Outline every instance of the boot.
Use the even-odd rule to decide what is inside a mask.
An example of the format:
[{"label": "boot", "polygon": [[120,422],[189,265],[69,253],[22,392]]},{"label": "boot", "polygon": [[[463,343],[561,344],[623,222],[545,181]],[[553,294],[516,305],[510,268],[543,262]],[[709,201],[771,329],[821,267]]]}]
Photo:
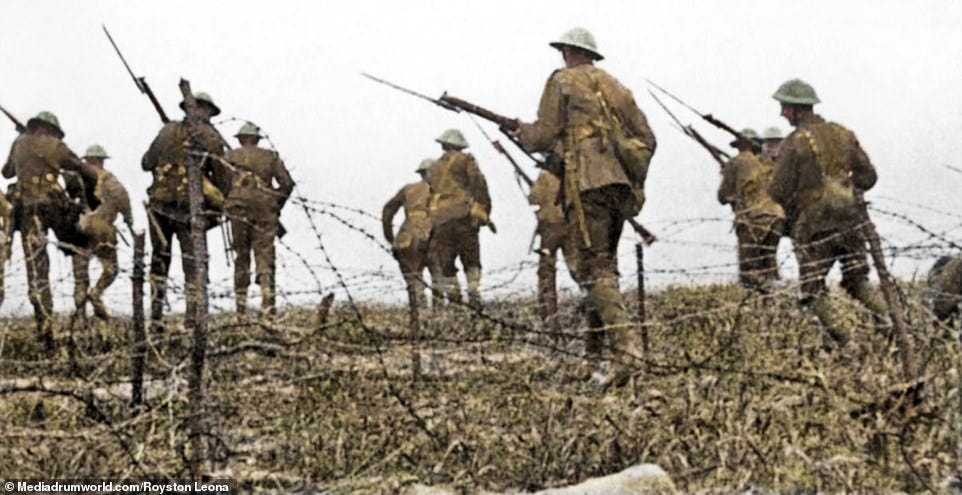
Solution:
[{"label": "boot", "polygon": [[152,332],[156,333],[160,333],[164,332],[163,317],[166,277],[158,277],[150,276],[150,295],[151,299],[150,320],[149,327]]},{"label": "boot", "polygon": [[828,334],[840,347],[844,347],[847,343],[849,339],[849,335],[838,326],[839,318],[829,297],[823,294],[819,296],[811,303],[810,307]]},{"label": "boot", "polygon": [[38,340],[46,353],[52,357],[56,350],[55,340],[54,337],[52,320],[48,317],[37,319]]},{"label": "boot", "polygon": [[235,309],[237,313],[242,315],[246,313],[248,309],[247,296],[247,287],[235,289]]},{"label": "boot", "polygon": [[456,276],[447,277],[446,275],[443,280],[444,291],[450,305],[451,304],[460,304],[462,300],[460,290],[460,286]]},{"label": "boot", "polygon": [[889,319],[888,306],[879,296],[867,283],[863,283],[852,291],[852,296],[871,312],[873,321],[877,331],[886,335],[890,334],[893,326]]},{"label": "boot", "polygon": [[621,294],[614,280],[602,279],[595,282],[589,290],[588,297],[591,305],[595,309],[602,324],[607,329],[611,336],[613,355],[608,373],[600,380],[599,385],[605,389],[626,386],[636,371],[633,365],[634,358],[640,357],[636,343],[637,337],[628,317]]},{"label": "boot", "polygon": [[110,313],[100,295],[91,290],[88,294],[88,300],[90,301],[94,311],[95,316],[103,320],[109,320],[111,317]]},{"label": "boot", "polygon": [[273,278],[271,275],[264,275],[260,277],[261,301],[260,313],[261,317],[271,321],[275,318],[276,314],[275,303],[276,293]]}]

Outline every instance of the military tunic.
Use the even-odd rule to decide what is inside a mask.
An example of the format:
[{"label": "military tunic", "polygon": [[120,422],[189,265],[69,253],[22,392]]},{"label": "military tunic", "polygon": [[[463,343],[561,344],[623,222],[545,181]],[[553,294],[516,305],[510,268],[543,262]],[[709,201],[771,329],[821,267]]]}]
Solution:
[{"label": "military tunic", "polygon": [[80,211],[67,197],[63,187],[59,183],[61,169],[77,171],[86,176],[92,176],[97,172],[82,162],[60,139],[49,135],[23,134],[14,142],[9,157],[2,170],[2,175],[7,178],[18,177],[14,192],[19,208],[21,237],[27,269],[29,301],[33,305],[39,336],[49,348],[53,346],[51,317],[53,313],[53,304],[49,278],[49,260],[46,250],[46,232],[48,228],[53,229],[61,242],[75,245],[80,248],[86,246],[87,238],[76,227]]},{"label": "military tunic", "polygon": [[273,314],[275,301],[275,254],[274,239],[278,232],[280,211],[293,190],[294,184],[286,167],[276,152],[255,146],[244,146],[228,153],[227,159],[234,167],[233,179],[226,202],[227,213],[231,223],[233,247],[235,258],[234,285],[239,311],[246,309],[246,297],[250,279],[251,251],[255,260],[256,280],[261,289],[262,296],[261,312],[268,315]]},{"label": "military tunic", "polygon": [[[111,172],[100,169],[91,187],[86,189],[96,199],[90,203],[93,210],[81,216],[79,224],[81,230],[88,234],[91,240],[89,249],[79,252],[72,257],[75,284],[74,291],[75,305],[79,314],[85,312],[85,304],[89,300],[93,306],[95,314],[99,317],[106,318],[109,314],[102,299],[103,292],[114,282],[118,273],[117,242],[118,233],[114,224],[118,215],[122,215],[126,225],[133,226],[133,220],[130,200],[127,190]],[[93,288],[89,290],[89,265],[91,254],[97,257],[101,264],[101,273]]]},{"label": "military tunic", "polygon": [[[852,132],[838,124],[828,123],[818,115],[813,114],[800,121],[798,126],[781,144],[773,178],[768,190],[772,198],[781,205],[786,213],[799,265],[802,295],[807,299],[819,296],[826,290],[825,278],[836,260],[842,264],[842,286],[851,294],[865,303],[870,297],[865,285],[869,271],[866,259],[865,242],[861,228],[865,221],[854,200],[854,187],[866,192],[874,186],[877,176],[874,168]],[[873,300],[865,305],[879,306]]]},{"label": "military tunic", "polygon": [[[425,180],[404,185],[384,206],[382,212],[382,228],[385,239],[392,244],[392,251],[399,264],[404,277],[409,295],[409,303],[418,307],[422,305],[423,293],[422,275],[425,268],[429,269],[433,283],[440,275],[438,269],[429,265],[428,246],[431,234],[431,220],[429,216],[430,188]],[[400,208],[404,208],[405,218],[395,237],[393,231],[393,219]]]},{"label": "military tunic", "polygon": [[[183,270],[187,284],[187,324],[191,325],[199,295],[195,294],[195,259],[190,233],[188,188],[186,167],[188,135],[187,122],[169,122],[159,132],[142,158],[142,170],[152,172],[153,181],[148,190],[149,201],[147,210],[152,251],[150,271],[151,301],[151,326],[156,330],[162,329],[161,322],[166,291],[166,281],[170,263],[173,238],[177,237],[181,249]],[[216,224],[215,220],[223,206],[223,192],[229,184],[229,171],[215,159],[205,159],[202,165],[203,174],[204,210],[210,220],[209,224]],[[216,129],[206,121],[197,126],[196,133],[201,149],[191,151],[222,156],[227,147],[226,142]]]},{"label": "military tunic", "polygon": [[456,150],[447,150],[428,171],[425,178],[431,190],[429,213],[432,224],[432,232],[429,244],[430,263],[439,269],[445,280],[443,291],[450,301],[460,301],[460,294],[457,285],[455,260],[459,258],[467,276],[469,297],[473,303],[480,304],[480,280],[481,270],[479,236],[480,226],[490,221],[491,202],[485,179],[472,155]]},{"label": "military tunic", "polygon": [[617,156],[610,138],[611,123],[605,116],[602,97],[628,133],[636,137],[654,153],[656,145],[655,138],[629,90],[605,71],[589,63],[557,70],[549,77],[542,94],[536,122],[521,125],[519,137],[524,147],[530,151],[551,151],[559,140],[563,151],[564,165],[562,186],[568,239],[573,251],[574,266],[569,263],[577,282],[588,291],[587,302],[589,325],[596,330],[589,333],[586,346],[590,355],[599,359],[606,328],[619,327],[612,337],[614,348],[634,354],[635,335],[627,330],[629,321],[617,282],[617,246],[628,212],[626,208],[633,200],[628,177]]},{"label": "military tunic", "polygon": [[721,204],[730,204],[735,215],[734,225],[738,241],[738,252],[740,279],[744,286],[750,288],[761,288],[767,281],[778,279],[777,250],[785,217],[783,209],[768,194],[767,189],[773,173],[773,164],[766,158],[745,150],[731,159],[722,170],[722,182],[718,192],[718,199]]}]

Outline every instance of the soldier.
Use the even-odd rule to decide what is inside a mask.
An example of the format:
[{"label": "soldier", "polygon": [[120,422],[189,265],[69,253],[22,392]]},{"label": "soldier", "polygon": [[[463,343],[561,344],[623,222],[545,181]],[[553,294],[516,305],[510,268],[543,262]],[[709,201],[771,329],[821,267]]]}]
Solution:
[{"label": "soldier", "polygon": [[[222,155],[227,147],[226,141],[209,122],[210,117],[218,115],[220,111],[209,95],[201,92],[196,94],[197,112],[202,122],[194,131],[202,149],[188,149],[188,119],[177,122],[170,122],[164,125],[142,158],[142,170],[152,172],[153,182],[147,191],[149,199],[147,210],[152,250],[150,273],[151,303],[151,328],[155,331],[163,331],[162,318],[173,237],[176,236],[180,244],[187,291],[187,311],[185,320],[188,326],[192,326],[198,297],[195,279],[195,262],[190,234],[190,223],[186,160],[188,152]],[[209,226],[216,225],[224,204],[223,191],[229,181],[228,172],[218,160],[206,158],[202,164],[203,174],[204,210]],[[183,101],[179,107],[186,109]]]},{"label": "soldier", "polygon": [[97,172],[84,164],[61,140],[64,134],[55,115],[49,112],[41,112],[27,122],[27,131],[14,142],[9,157],[2,170],[2,175],[7,178],[17,177],[15,191],[23,251],[27,268],[29,299],[34,308],[38,339],[49,352],[54,349],[54,341],[52,320],[53,304],[49,278],[49,260],[46,250],[46,231],[52,228],[61,242],[81,249],[86,247],[87,239],[76,226],[80,211],[68,198],[59,181],[61,169],[77,171],[86,177],[94,177]]},{"label": "soldier", "polygon": [[[620,354],[638,354],[637,335],[631,330],[623,299],[618,287],[617,246],[625,220],[636,213],[641,206],[635,200],[636,194],[629,170],[617,155],[613,141],[617,125],[639,141],[638,145],[646,149],[649,159],[657,144],[643,113],[638,107],[630,91],[605,71],[595,66],[594,62],[603,59],[591,34],[584,29],[576,28],[564,34],[559,41],[549,44],[561,52],[566,66],[550,75],[543,92],[536,122],[521,125],[513,132],[529,151],[550,151],[560,140],[564,161],[563,184],[566,231],[576,262],[569,265],[577,281],[587,292],[586,304],[590,329],[586,339],[586,350],[589,357],[600,363],[605,336],[610,333],[614,350]],[[619,357],[613,363],[610,371],[601,382],[604,387],[626,384],[631,373]]]},{"label": "soldier", "polygon": [[[428,244],[431,234],[431,221],[429,214],[430,188],[424,179],[428,171],[435,161],[429,158],[421,161],[416,170],[422,180],[405,185],[384,205],[382,212],[382,225],[384,237],[392,246],[392,252],[399,264],[407,288],[412,324],[417,324],[418,308],[422,306],[424,290],[421,279],[424,269],[428,268],[433,282],[437,281],[439,275],[437,267],[430,264],[428,256]],[[393,230],[393,218],[402,206],[405,212],[405,218],[395,238]],[[435,299],[435,304],[439,304],[439,299]]]},{"label": "soldier", "polygon": [[[113,283],[118,273],[117,246],[117,230],[114,223],[118,214],[122,215],[129,230],[133,232],[133,220],[129,196],[125,188],[112,173],[104,169],[104,161],[109,157],[103,147],[95,144],[87,148],[83,158],[84,162],[98,172],[94,180],[81,182],[86,203],[91,210],[80,217],[79,228],[91,238],[88,250],[80,250],[72,256],[74,279],[75,316],[85,321],[87,300],[93,307],[95,316],[102,319],[109,319],[110,314],[102,299],[103,292]],[[102,268],[100,276],[93,288],[89,290],[89,265],[91,254],[98,258]]]},{"label": "soldier", "polygon": [[462,133],[456,129],[447,129],[436,141],[442,146],[443,154],[427,172],[425,179],[430,188],[431,194],[429,213],[432,223],[432,231],[429,247],[430,262],[442,272],[441,289],[450,302],[461,302],[461,294],[457,283],[455,259],[459,258],[466,273],[469,301],[472,306],[481,307],[480,286],[481,271],[479,237],[479,228],[485,224],[495,233],[495,226],[490,220],[491,202],[485,179],[473,156],[462,151],[469,146]]},{"label": "soldier", "polygon": [[771,288],[771,283],[778,279],[777,250],[785,217],[784,211],[768,194],[767,189],[771,181],[773,166],[771,161],[756,154],[761,148],[757,133],[751,129],[743,129],[740,137],[729,144],[740,152],[722,168],[722,182],[718,192],[718,200],[722,205],[730,204],[735,215],[734,226],[738,242],[739,275],[741,284],[746,288],[765,291]]},{"label": "soldier", "polygon": [[930,292],[928,296],[928,301],[936,318],[941,321],[945,321],[957,318],[960,311],[959,306],[962,301],[962,256],[942,256],[936,262],[930,271],[928,277]]},{"label": "soldier", "polygon": [[557,335],[561,330],[557,315],[558,303],[557,299],[556,276],[557,252],[561,250],[570,263],[574,261],[569,255],[570,250],[565,246],[566,234],[565,216],[560,200],[561,180],[553,173],[543,169],[532,186],[529,196],[529,203],[538,207],[536,214],[537,222],[536,233],[541,240],[538,251],[539,261],[537,273],[538,277],[538,298],[539,312],[544,324]]},{"label": "soldier", "polygon": [[836,261],[841,263],[843,288],[873,313],[876,320],[880,321],[886,312],[883,303],[869,286],[865,242],[861,228],[866,220],[856,204],[855,189],[865,191],[873,187],[877,179],[876,172],[853,132],[838,124],[827,122],[813,111],[813,105],[820,102],[813,88],[798,78],[783,83],[772,97],[781,104],[781,114],[796,129],[781,143],[769,195],[785,209],[799,266],[803,306],[811,308],[833,338],[843,344],[848,338],[836,325],[834,311],[826,293],[825,278]]},{"label": "soldier", "polygon": [[0,304],[1,306],[5,296],[5,268],[10,256],[13,233],[13,207],[5,194],[0,193]]},{"label": "soldier", "polygon": [[278,235],[280,212],[292,192],[294,184],[286,167],[276,152],[259,147],[258,143],[262,137],[257,126],[249,122],[243,124],[235,136],[242,146],[228,153],[227,160],[234,166],[234,174],[226,204],[233,236],[232,245],[235,255],[235,269],[234,276],[236,309],[238,313],[246,312],[248,287],[250,283],[251,250],[255,261],[256,281],[261,290],[261,303],[260,314],[267,319],[275,317],[275,303],[276,295],[274,238]]},{"label": "soldier", "polygon": [[769,127],[763,132],[762,139],[762,155],[773,161],[777,159],[779,145],[783,139],[783,135],[779,128],[775,127]]}]

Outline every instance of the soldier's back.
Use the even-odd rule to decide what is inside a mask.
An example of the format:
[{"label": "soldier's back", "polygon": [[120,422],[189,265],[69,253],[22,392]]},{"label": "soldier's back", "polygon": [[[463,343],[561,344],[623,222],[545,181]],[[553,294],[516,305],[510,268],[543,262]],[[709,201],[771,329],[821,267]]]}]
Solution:
[{"label": "soldier's back", "polygon": [[21,201],[25,204],[44,202],[48,199],[47,192],[51,190],[58,191],[63,190],[58,181],[62,163],[73,155],[60,139],[51,136],[41,135],[21,135],[13,146],[9,160],[9,164],[17,178],[17,186]]}]

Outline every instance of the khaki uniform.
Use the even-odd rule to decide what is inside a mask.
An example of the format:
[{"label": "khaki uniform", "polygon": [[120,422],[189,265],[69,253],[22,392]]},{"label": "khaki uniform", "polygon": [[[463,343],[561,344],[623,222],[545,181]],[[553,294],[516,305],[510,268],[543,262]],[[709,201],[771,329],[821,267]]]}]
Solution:
[{"label": "khaki uniform", "polygon": [[829,330],[833,329],[833,318],[825,294],[825,278],[836,261],[841,263],[843,288],[876,314],[885,314],[884,306],[867,284],[869,270],[862,228],[865,219],[854,201],[854,188],[865,191],[874,186],[878,175],[852,132],[837,124],[829,123],[814,113],[800,121],[796,129],[781,144],[769,195],[785,209],[798,262],[803,304],[812,303],[814,310]]},{"label": "khaki uniform", "polygon": [[[118,273],[117,242],[118,233],[114,224],[118,215],[122,215],[125,223],[130,227],[133,223],[131,205],[128,193],[124,187],[112,173],[101,169],[94,180],[85,185],[85,190],[92,199],[87,203],[91,210],[80,217],[79,228],[91,238],[89,248],[77,253],[72,257],[74,277],[74,296],[75,306],[79,314],[84,315],[86,302],[90,301],[98,318],[107,318],[109,314],[102,299],[103,292],[114,282]],[[94,287],[90,290],[89,265],[91,255],[97,257],[102,267],[101,273]]]},{"label": "khaki uniform", "polygon": [[957,256],[953,257],[945,256],[938,260],[929,273],[928,280],[930,287],[929,301],[933,312],[939,320],[947,320],[958,316],[960,303],[962,303],[962,257]]},{"label": "khaki uniform", "polygon": [[480,285],[481,271],[479,237],[479,228],[490,221],[491,202],[485,179],[472,155],[456,150],[447,150],[428,171],[425,178],[431,190],[429,213],[432,224],[432,230],[429,246],[430,263],[439,269],[443,278],[441,289],[451,302],[460,302],[461,296],[457,285],[455,259],[459,258],[467,277],[469,301],[476,306],[480,304]]},{"label": "khaki uniform", "polygon": [[19,217],[16,222],[20,227],[22,244],[27,270],[29,299],[34,309],[39,338],[50,349],[53,345],[53,333],[52,324],[53,304],[49,278],[49,260],[46,250],[46,231],[52,228],[60,241],[81,249],[86,247],[87,239],[76,226],[81,211],[79,205],[70,201],[59,181],[61,169],[74,170],[88,177],[95,175],[96,170],[86,165],[58,138],[47,135],[23,134],[14,142],[9,157],[2,170],[2,175],[7,178],[17,177],[14,195],[19,205]]},{"label": "khaki uniform", "polygon": [[[431,220],[429,216],[430,188],[424,180],[408,184],[401,188],[384,206],[382,212],[382,228],[385,239],[392,244],[392,251],[399,264],[407,288],[412,318],[416,321],[418,308],[424,305],[422,274],[427,267],[434,283],[440,277],[439,268],[430,264],[428,244],[431,236]],[[402,206],[405,213],[405,218],[395,237],[393,231],[393,218]],[[435,300],[435,306],[441,302],[438,296]]]},{"label": "khaki uniform", "polygon": [[730,204],[735,215],[734,226],[738,241],[739,274],[742,285],[748,288],[760,289],[768,282],[778,279],[777,250],[785,218],[784,210],[768,195],[767,188],[771,181],[773,170],[772,162],[749,151],[742,151],[725,165],[722,171],[722,182],[718,192],[718,199],[721,204]]},{"label": "khaki uniform", "polygon": [[12,240],[14,223],[13,218],[13,206],[7,198],[5,194],[0,193],[0,306],[5,298],[5,268],[10,257]]},{"label": "khaki uniform", "polygon": [[[171,246],[174,236],[179,240],[187,290],[187,304],[186,323],[191,326],[199,298],[194,284],[195,272],[195,262],[190,234],[188,190],[186,164],[188,135],[186,122],[170,122],[161,129],[142,158],[142,170],[152,172],[153,182],[147,191],[149,199],[147,210],[152,251],[150,271],[151,303],[151,326],[156,330],[162,329],[161,322],[166,291],[166,282],[171,256]],[[210,224],[216,225],[216,219],[223,207],[224,198],[221,191],[226,190],[229,180],[228,170],[215,160],[208,159],[203,162],[204,184],[204,209]],[[222,155],[228,146],[216,129],[208,123],[202,123],[196,130],[201,149],[193,151]]]},{"label": "khaki uniform", "polygon": [[529,196],[529,203],[538,207],[536,214],[537,222],[536,233],[540,240],[538,252],[539,260],[537,273],[538,279],[538,296],[539,312],[543,321],[556,332],[561,331],[557,317],[558,302],[557,298],[556,277],[557,251],[561,250],[570,263],[575,263],[574,257],[569,256],[571,249],[565,245],[567,228],[563,209],[561,205],[561,180],[551,172],[542,171],[533,184]]},{"label": "khaki uniform", "polygon": [[234,166],[234,174],[226,203],[227,213],[231,223],[232,245],[235,255],[234,286],[238,312],[245,312],[250,275],[251,251],[255,260],[256,281],[261,290],[261,313],[270,316],[274,314],[276,298],[275,275],[275,251],[274,240],[278,232],[280,211],[292,192],[294,184],[288,171],[276,152],[255,146],[244,146],[228,153],[227,160]]},{"label": "khaki uniform", "polygon": [[520,136],[523,146],[530,151],[550,151],[560,140],[564,159],[563,191],[567,229],[566,233],[575,263],[569,265],[578,283],[586,290],[589,326],[594,330],[587,335],[586,347],[589,355],[599,360],[605,334],[612,328],[612,345],[619,352],[637,354],[637,335],[627,327],[630,323],[618,285],[617,248],[627,214],[626,205],[632,204],[633,198],[628,177],[618,159],[605,129],[608,123],[598,94],[604,94],[611,109],[621,121],[626,130],[639,139],[653,152],[656,146],[655,137],[648,126],[646,118],[635,102],[631,92],[605,71],[589,64],[556,70],[548,79],[541,98],[537,122],[521,125]]}]

